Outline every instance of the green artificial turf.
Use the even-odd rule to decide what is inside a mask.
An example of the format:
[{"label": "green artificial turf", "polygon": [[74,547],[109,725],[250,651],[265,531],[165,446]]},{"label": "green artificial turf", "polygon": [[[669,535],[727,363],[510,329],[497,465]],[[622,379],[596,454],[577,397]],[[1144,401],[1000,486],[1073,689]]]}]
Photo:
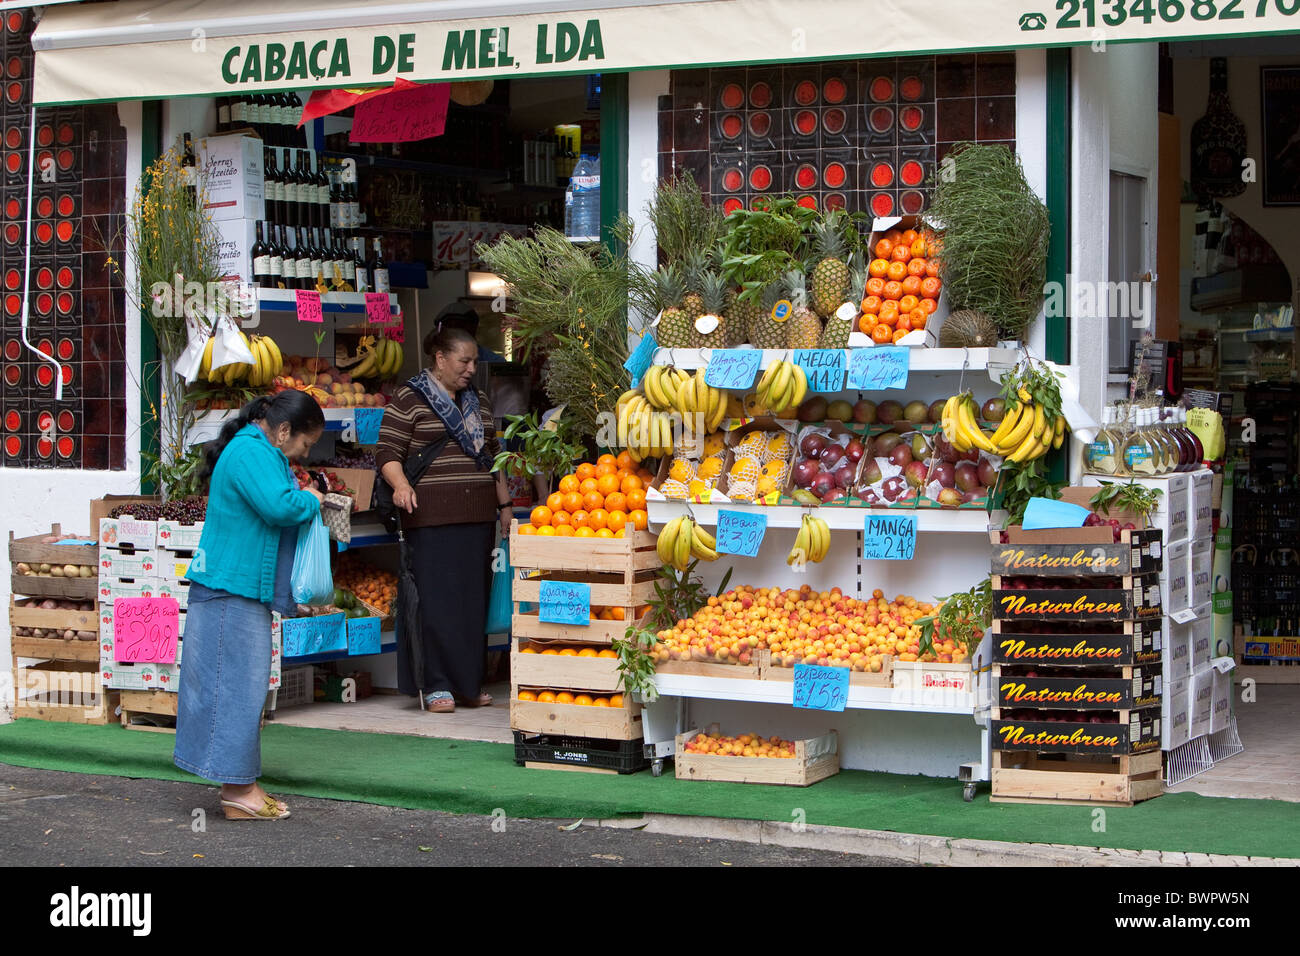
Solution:
[{"label": "green artificial turf", "polygon": [[[792,822],[801,809],[808,823],[969,839],[1300,858],[1300,831],[1293,802],[1213,798],[1187,793],[1167,794],[1129,808],[1107,808],[1101,816],[1094,807],[991,804],[984,784],[973,803],[965,803],[955,780],[848,770],[808,788],[687,781],[644,773],[617,776],[527,769],[515,765],[511,745],[270,725],[262,731],[263,783],[272,792],[459,813],[489,814],[499,807],[511,818],[599,818],[656,813]],[[43,769],[198,782],[171,762],[173,735],[127,731],[121,728],[20,720],[0,727],[0,763]]]}]

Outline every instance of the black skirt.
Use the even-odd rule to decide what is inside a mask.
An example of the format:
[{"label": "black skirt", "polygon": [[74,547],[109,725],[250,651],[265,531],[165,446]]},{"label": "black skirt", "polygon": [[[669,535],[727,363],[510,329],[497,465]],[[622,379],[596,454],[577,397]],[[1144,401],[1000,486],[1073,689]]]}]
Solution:
[{"label": "black skirt", "polygon": [[[485,665],[486,641],[485,627],[490,581],[491,552],[495,538],[494,523],[474,523],[410,529],[405,531],[419,597],[420,633],[424,662],[423,692],[446,691],[461,699],[475,699],[481,691]],[[398,621],[398,690],[412,696],[419,692],[411,672],[408,638]]]}]

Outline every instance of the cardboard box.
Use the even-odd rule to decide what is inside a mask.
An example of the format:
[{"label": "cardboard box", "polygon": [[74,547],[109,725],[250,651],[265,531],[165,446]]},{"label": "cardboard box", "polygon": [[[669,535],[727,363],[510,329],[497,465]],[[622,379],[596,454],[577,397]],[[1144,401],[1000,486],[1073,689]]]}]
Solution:
[{"label": "cardboard box", "polygon": [[168,519],[160,519],[157,523],[157,534],[156,547],[159,551],[182,552],[192,551],[198,547],[204,525],[203,521],[188,525]]},{"label": "cardboard box", "polygon": [[[1187,539],[1190,526],[1190,483],[1188,474],[1176,474],[1158,477],[1133,479],[1136,484],[1162,491],[1156,509],[1150,514],[1149,525],[1162,531],[1165,546]],[[1103,481],[1127,483],[1127,478],[1108,478],[1085,474],[1080,480],[1084,487],[1099,487]]]},{"label": "cardboard box", "polygon": [[1096,711],[1131,710],[1160,705],[1162,680],[1158,668],[1125,668],[1126,677],[1094,676],[1090,670],[1079,669],[1078,677],[1026,677],[1022,672],[1031,668],[995,665],[994,686],[996,707],[1010,709],[1032,708],[1045,710]]},{"label": "cardboard box", "polygon": [[127,598],[136,597],[159,597],[159,581],[158,577],[124,578],[101,577],[99,581],[98,598],[101,606],[107,604],[111,614],[112,602],[119,597]]},{"label": "cardboard box", "polygon": [[1215,669],[1213,675],[1211,705],[1210,732],[1215,733],[1226,729],[1230,726],[1232,718],[1232,711],[1233,677],[1232,673],[1224,674]]},{"label": "cardboard box", "polygon": [[200,138],[196,145],[196,160],[203,179],[205,197],[204,208],[214,221],[265,219],[263,152],[264,142],[259,138],[238,134]]},{"label": "cardboard box", "polygon": [[190,590],[190,583],[184,580],[170,579],[160,579],[156,586],[156,597],[170,597],[174,599],[182,611],[187,609]]},{"label": "cardboard box", "polygon": [[[925,330],[914,330],[901,339],[897,344],[910,347],[936,347],[938,343],[938,333],[950,310],[949,298],[946,289],[941,289],[935,312],[928,317]],[[882,217],[874,219],[872,233],[866,249],[874,250],[876,243],[891,229],[902,231],[913,229],[920,232],[929,227],[923,216],[906,215],[899,217]],[[849,344],[851,348],[875,346],[870,337],[857,330],[856,326],[850,335]],[[865,289],[849,290],[858,296],[858,302],[865,296]],[[869,256],[874,259],[874,252]]]},{"label": "cardboard box", "polygon": [[993,749],[1001,751],[1026,751],[1105,755],[1134,754],[1157,750],[1161,747],[1161,713],[1154,708],[1139,710],[1110,712],[1118,715],[1119,722],[1094,723],[1087,721],[1037,721],[998,719],[992,720]]},{"label": "cardboard box", "polygon": [[1188,605],[1194,608],[1212,602],[1213,590],[1213,541],[1206,539],[1191,539],[1188,557]]},{"label": "cardboard box", "polygon": [[1194,671],[1189,685],[1191,719],[1189,735],[1192,740],[1210,733],[1215,671],[1206,664]]},{"label": "cardboard box", "polygon": [[[991,531],[992,556],[991,571],[1001,575],[1061,576],[1100,575],[1139,575],[1159,572],[1163,565],[1160,533],[1154,530],[1122,531],[1120,543],[1113,543],[1111,528],[1057,529],[1025,532],[1019,525],[1008,529],[1010,543],[1002,545],[999,531]],[[1032,543],[1023,541],[1027,536],[1035,539]]]},{"label": "cardboard box", "polygon": [[1161,707],[1162,750],[1171,751],[1187,743],[1190,739],[1191,712],[1189,691],[1190,676],[1166,685]]},{"label": "cardboard box", "polygon": [[253,282],[252,250],[256,241],[256,228],[259,220],[248,218],[218,220],[213,223],[216,241],[219,277],[223,281]]},{"label": "cardboard box", "polygon": [[176,583],[187,580],[187,576],[193,556],[185,553],[156,551],[158,558],[158,576],[162,582]]},{"label": "cardboard box", "polygon": [[1162,661],[1162,672],[1167,683],[1190,677],[1192,671],[1191,640],[1191,623],[1181,624],[1168,617],[1164,617],[1164,625],[1166,637]]},{"label": "cardboard box", "polygon": [[1020,630],[1022,626],[1013,621],[993,620],[992,645],[993,662],[1001,664],[1037,664],[1054,665],[1123,666],[1142,663],[1153,664],[1160,662],[1162,642],[1161,619],[1151,621],[1127,622],[1104,628],[1100,627],[1096,633],[1032,633]]},{"label": "cardboard box", "polygon": [[1196,618],[1187,625],[1189,633],[1190,647],[1189,657],[1193,670],[1203,665],[1208,665],[1213,658],[1214,640],[1211,606],[1207,604],[1196,608]]},{"label": "cardboard box", "polygon": [[100,577],[124,579],[156,578],[160,577],[158,555],[152,548],[140,548],[131,553],[104,547],[101,552],[100,561]]},{"label": "cardboard box", "polygon": [[1190,550],[1188,541],[1181,541],[1168,545],[1165,549],[1165,571],[1160,575],[1161,603],[1166,614],[1170,614],[1190,607],[1189,593]]},{"label": "cardboard box", "polygon": [[1099,587],[1055,589],[1014,589],[1007,586],[1010,582],[1000,575],[992,575],[993,618],[1007,620],[1113,622],[1161,617],[1161,591],[1160,578],[1154,575],[1137,577],[1124,575],[1120,587]]},{"label": "cardboard box", "polygon": [[94,525],[98,529],[101,557],[110,551],[126,549],[152,549],[156,546],[157,534],[157,521],[139,520],[125,516],[120,518],[102,518]]},{"label": "cardboard box", "polygon": [[361,512],[370,510],[372,502],[375,482],[375,471],[366,469],[355,469],[324,467],[316,470],[323,470],[330,474],[336,475],[345,487],[352,489],[355,493],[355,511]]},{"label": "cardboard box", "polygon": [[1213,532],[1214,490],[1214,475],[1209,469],[1202,469],[1189,474],[1190,488],[1190,520],[1189,537],[1194,541],[1211,540]]}]

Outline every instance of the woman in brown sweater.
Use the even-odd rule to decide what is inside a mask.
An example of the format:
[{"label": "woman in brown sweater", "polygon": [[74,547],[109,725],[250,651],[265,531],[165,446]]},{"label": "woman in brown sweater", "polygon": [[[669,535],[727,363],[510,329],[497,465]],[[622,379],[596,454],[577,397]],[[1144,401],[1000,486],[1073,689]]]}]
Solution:
[{"label": "woman in brown sweater", "polygon": [[[493,699],[482,691],[486,647],[485,620],[496,524],[508,536],[512,510],[504,476],[490,473],[491,461],[500,450],[488,396],[470,385],[475,373],[478,350],[475,338],[461,328],[443,327],[430,342],[431,366],[397,389],[383,418],[376,455],[377,466],[393,488],[395,505],[405,513],[402,518],[420,599],[421,629],[418,635],[405,635],[399,623],[398,689],[413,696],[423,688],[425,709],[438,713],[454,712],[456,702],[469,706],[489,706]],[[401,468],[408,456],[447,435],[446,445],[412,488]],[[423,681],[412,675],[404,641],[421,640],[424,651]]]}]

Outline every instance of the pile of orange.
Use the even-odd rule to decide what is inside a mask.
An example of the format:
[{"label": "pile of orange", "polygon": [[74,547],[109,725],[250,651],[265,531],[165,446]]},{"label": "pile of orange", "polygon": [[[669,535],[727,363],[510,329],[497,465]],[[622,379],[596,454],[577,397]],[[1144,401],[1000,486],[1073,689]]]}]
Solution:
[{"label": "pile of orange", "polygon": [[582,463],[573,472],[560,479],[558,490],[550,495],[545,504],[532,509],[529,524],[519,527],[519,533],[553,536],[624,538],[627,530],[646,530],[648,526],[645,492],[655,475],[640,466],[625,451],[618,455],[604,454],[594,463]]},{"label": "pile of orange", "polygon": [[348,552],[338,556],[333,572],[334,587],[348,590],[365,603],[378,610],[385,616],[391,613],[397,590],[397,579],[396,574],[368,565]]},{"label": "pile of orange", "polygon": [[616,652],[609,648],[598,649],[589,645],[583,646],[554,646],[535,644],[523,644],[520,649],[520,654],[535,654],[545,656],[561,656],[591,658],[614,659],[618,656]]},{"label": "pile of orange", "polygon": [[920,233],[911,229],[900,231],[895,229],[887,232],[876,242],[868,269],[869,274],[858,323],[859,330],[881,344],[896,342],[910,331],[925,328],[931,314],[936,310],[942,286],[939,276],[938,245],[936,237],[930,232]]},{"label": "pile of orange", "polygon": [[613,708],[622,708],[624,704],[623,694],[616,694],[609,696],[594,696],[579,692],[546,690],[534,691],[520,689],[516,699],[523,701],[535,701],[545,703],[552,703]]}]

